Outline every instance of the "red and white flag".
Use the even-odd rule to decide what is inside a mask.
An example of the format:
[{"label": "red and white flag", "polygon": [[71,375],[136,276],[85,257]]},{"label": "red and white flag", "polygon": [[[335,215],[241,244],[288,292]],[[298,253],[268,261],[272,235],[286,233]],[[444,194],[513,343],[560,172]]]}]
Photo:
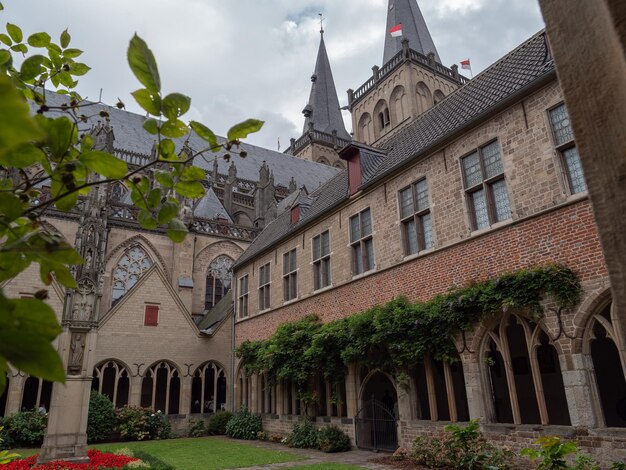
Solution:
[{"label": "red and white flag", "polygon": [[400,23],[389,30],[390,33],[392,37],[398,37],[402,35],[402,24]]},{"label": "red and white flag", "polygon": [[471,70],[471,68],[470,59],[468,59],[460,61],[461,68],[463,69],[467,69]]}]

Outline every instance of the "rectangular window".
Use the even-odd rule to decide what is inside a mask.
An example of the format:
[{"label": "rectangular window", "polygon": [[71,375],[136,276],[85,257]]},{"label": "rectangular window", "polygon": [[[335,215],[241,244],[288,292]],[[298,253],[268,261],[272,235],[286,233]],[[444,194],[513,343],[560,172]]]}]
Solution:
[{"label": "rectangular window", "polygon": [[549,116],[555,144],[561,159],[561,164],[565,171],[567,178],[570,192],[574,194],[586,191],[587,187],[582,168],[578,151],[575,145],[573,133],[565,104],[561,104],[549,111]]},{"label": "rectangular window", "polygon": [[240,318],[244,318],[248,317],[248,293],[249,295],[248,286],[248,275],[239,278],[238,301],[238,310]]},{"label": "rectangular window", "polygon": [[312,242],[313,258],[314,284],[314,291],[329,286],[331,283],[330,260],[330,242],[329,231],[326,231],[313,238]]},{"label": "rectangular window", "polygon": [[158,321],[159,305],[146,305],[145,307],[144,326],[158,326]]},{"label": "rectangular window", "polygon": [[265,310],[270,308],[270,262],[259,268],[259,310]]},{"label": "rectangular window", "polygon": [[410,255],[426,249],[431,248],[434,244],[432,232],[432,221],[429,206],[428,188],[426,179],[422,179],[408,187],[403,189],[399,192],[400,214],[401,223],[403,228],[403,235],[404,251],[405,255]]},{"label": "rectangular window", "polygon": [[352,264],[353,274],[360,274],[368,271],[374,268],[374,255],[372,233],[371,213],[369,208],[350,218],[350,243],[352,247]]},{"label": "rectangular window", "polygon": [[283,255],[283,283],[284,301],[292,300],[297,298],[297,267],[296,248]]},{"label": "rectangular window", "polygon": [[480,148],[462,159],[462,165],[464,185],[473,226],[474,230],[488,227],[497,222],[510,218],[511,213],[507,189],[504,177],[504,170],[498,141],[494,141]]}]

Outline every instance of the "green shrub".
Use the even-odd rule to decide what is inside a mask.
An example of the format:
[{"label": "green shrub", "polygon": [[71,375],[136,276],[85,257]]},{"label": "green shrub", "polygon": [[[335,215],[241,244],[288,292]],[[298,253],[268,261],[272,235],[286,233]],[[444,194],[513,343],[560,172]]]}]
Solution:
[{"label": "green shrub", "polygon": [[222,435],[226,434],[226,426],[229,421],[234,415],[228,411],[218,411],[211,416],[208,420],[207,427],[207,433],[210,435]]},{"label": "green shrub", "polygon": [[[554,436],[546,436],[535,441],[539,445],[539,449],[531,448],[523,448],[520,454],[527,457],[532,460],[538,470],[558,470],[562,469],[577,470],[600,470],[598,464],[588,455],[580,452],[577,444],[572,441],[562,441],[560,437]],[[568,456],[575,457],[575,465],[569,466],[566,460]]]},{"label": "green shrub", "polygon": [[449,433],[442,437],[419,437],[415,439],[411,456],[416,463],[432,468],[439,468],[444,467],[461,470],[500,469],[510,469],[510,463],[513,453],[496,447],[487,441],[479,430],[479,420],[471,420],[466,426],[454,425],[445,426],[444,430]]},{"label": "green shrub", "polygon": [[193,418],[189,420],[189,437],[203,437],[206,433],[205,422],[201,419],[193,419]]},{"label": "green shrub", "polygon": [[340,452],[351,450],[351,445],[349,436],[336,426],[326,426],[318,429],[318,444],[321,451],[329,453]]},{"label": "green shrub", "polygon": [[89,442],[98,442],[110,439],[116,424],[116,416],[113,404],[107,396],[92,391],[90,396],[87,429],[87,437]]},{"label": "green shrub", "polygon": [[5,428],[2,438],[5,439],[4,445],[12,447],[36,447],[42,444],[47,423],[47,413],[37,410],[31,411],[23,411],[4,418],[2,424]]},{"label": "green shrub", "polygon": [[318,437],[318,431],[309,419],[305,419],[302,423],[294,423],[291,433],[288,438],[289,447],[302,448],[311,448],[315,449],[319,448]]},{"label": "green shrub", "polygon": [[260,416],[249,412],[245,406],[243,406],[240,411],[232,416],[226,425],[226,434],[230,437],[238,439],[253,440],[257,439],[257,435],[262,429],[262,421]]},{"label": "green shrub", "polygon": [[149,408],[145,408],[129,406],[116,410],[117,424],[117,428],[123,440],[141,440],[164,439],[170,438],[171,432],[171,425],[165,416],[159,411],[155,412]]}]

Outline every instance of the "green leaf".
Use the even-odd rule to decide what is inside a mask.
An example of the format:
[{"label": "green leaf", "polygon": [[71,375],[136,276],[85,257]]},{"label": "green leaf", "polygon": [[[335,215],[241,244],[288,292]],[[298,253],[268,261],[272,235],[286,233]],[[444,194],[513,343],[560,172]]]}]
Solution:
[{"label": "green leaf", "polygon": [[171,93],[166,96],[163,100],[163,114],[170,120],[175,120],[179,117],[185,114],[189,109],[191,101],[189,97],[179,93]]},{"label": "green leaf", "polygon": [[172,219],[177,216],[179,209],[179,205],[177,201],[166,201],[162,206],[158,214],[158,224],[164,224],[168,222]]},{"label": "green leaf", "polygon": [[41,150],[30,143],[23,143],[13,148],[4,155],[0,157],[0,165],[18,168],[26,168],[44,159],[45,155]]},{"label": "green leaf", "polygon": [[81,151],[84,152],[92,150],[94,143],[92,136],[88,134],[87,134],[82,138],[81,143]]},{"label": "green leaf", "polygon": [[0,217],[4,218],[6,222],[10,222],[16,219],[22,215],[22,208],[23,204],[18,197],[10,193],[1,192],[0,195]]},{"label": "green leaf", "polygon": [[250,133],[254,133],[259,131],[263,127],[264,121],[253,119],[249,119],[245,121],[235,125],[228,131],[227,136],[228,140],[232,141],[240,139],[247,137]]},{"label": "green leaf", "polygon": [[76,204],[78,200],[78,192],[74,191],[74,192],[68,194],[68,188],[59,181],[53,179],[51,185],[51,194],[53,198],[66,194],[55,202],[55,206],[60,210],[66,212],[70,211]]},{"label": "green leaf", "polygon": [[185,136],[189,130],[185,123],[179,120],[169,120],[162,125],[161,130],[161,134],[166,137],[173,138],[179,138]]},{"label": "green leaf", "polygon": [[42,71],[42,63],[46,58],[41,55],[33,55],[24,60],[21,66],[20,71],[20,78],[25,81],[31,80],[39,75]]},{"label": "green leaf", "polygon": [[170,220],[168,224],[167,236],[173,241],[177,243],[182,242],[185,238],[188,232],[187,228],[181,220],[177,218],[173,218],[175,219]]},{"label": "green leaf", "polygon": [[16,44],[12,46],[11,47],[10,49],[16,52],[20,52],[24,54],[28,52],[28,49],[26,45],[24,44]]},{"label": "green leaf", "polygon": [[119,159],[108,153],[100,151],[88,151],[79,156],[79,160],[89,169],[108,178],[119,179],[124,177],[128,171],[128,167],[127,163]]},{"label": "green leaf", "polygon": [[135,33],[129,44],[127,55],[130,68],[138,80],[148,89],[156,93],[160,92],[161,86],[157,65],[153,54],[145,42]]},{"label": "green leaf", "polygon": [[182,181],[175,184],[174,188],[177,193],[184,197],[194,199],[202,197],[205,193],[205,189],[203,185],[199,182],[186,182]]},{"label": "green leaf", "polygon": [[25,257],[22,253],[16,252],[8,252],[6,253],[0,253],[0,281],[4,281],[13,278],[28,267],[31,262],[29,258]]},{"label": "green leaf", "polygon": [[11,61],[12,57],[10,53],[10,52],[5,49],[1,49],[0,52],[0,65],[3,65]]},{"label": "green leaf", "polygon": [[64,369],[60,358],[51,343],[61,331],[54,312],[50,306],[37,299],[7,299],[2,296],[0,300],[0,356],[5,358],[18,369],[30,375],[52,381],[64,382],[65,378]]},{"label": "green leaf", "polygon": [[85,64],[83,63],[71,63],[69,73],[72,75],[77,76],[81,76],[86,74],[91,68]]},{"label": "green leaf", "polygon": [[8,35],[4,34],[5,33],[0,33],[0,41],[6,45],[8,46],[12,46],[13,42]]},{"label": "green leaf", "polygon": [[170,188],[174,185],[174,181],[170,173],[166,171],[160,170],[155,172],[155,178],[158,183],[163,187],[166,188]]},{"label": "green leaf", "polygon": [[8,33],[13,40],[14,41],[18,43],[22,41],[23,37],[23,34],[21,29],[17,26],[13,24],[9,23],[7,23],[6,28]]},{"label": "green leaf", "polygon": [[152,118],[148,118],[143,124],[143,128],[149,133],[153,135],[157,134],[159,130],[159,125],[158,121]]},{"label": "green leaf", "polygon": [[63,265],[58,265],[53,269],[56,280],[63,286],[67,288],[76,288],[77,284],[75,279],[67,267]]},{"label": "green leaf", "polygon": [[61,47],[65,49],[69,44],[71,40],[71,37],[69,33],[68,34],[68,29],[66,29],[61,33],[60,38],[60,43]]},{"label": "green leaf", "polygon": [[131,93],[137,102],[144,110],[153,115],[159,116],[161,112],[161,99],[158,93],[153,92],[147,89],[140,89]]},{"label": "green leaf", "polygon": [[4,8],[4,7],[2,3],[0,1],[0,11],[5,9]]},{"label": "green leaf", "polygon": [[195,181],[202,180],[206,179],[206,173],[201,168],[194,166],[186,167],[182,173],[181,178],[182,181]]},{"label": "green leaf", "polygon": [[50,34],[44,32],[34,33],[34,34],[30,35],[27,41],[30,46],[35,47],[47,47],[51,40]]},{"label": "green leaf", "polygon": [[162,192],[160,188],[155,188],[150,191],[147,198],[147,202],[148,208],[153,209],[157,207],[160,202]]},{"label": "green leaf", "polygon": [[73,122],[65,116],[54,119],[49,118],[45,120],[46,128],[48,134],[47,141],[48,146],[53,157],[57,158],[57,159],[65,155],[71,145],[75,143],[77,135],[77,132]]},{"label": "green leaf", "polygon": [[71,59],[76,58],[82,55],[83,51],[79,49],[65,49],[63,52],[63,57],[67,59]]},{"label": "green leaf", "polygon": [[217,137],[211,130],[201,123],[195,121],[191,121],[190,124],[191,128],[195,131],[198,136],[207,142],[208,142],[212,150],[215,151],[218,149]]},{"label": "green leaf", "polygon": [[158,225],[156,220],[150,211],[146,209],[142,209],[139,213],[138,217],[138,221],[141,227],[145,229],[157,229]]}]

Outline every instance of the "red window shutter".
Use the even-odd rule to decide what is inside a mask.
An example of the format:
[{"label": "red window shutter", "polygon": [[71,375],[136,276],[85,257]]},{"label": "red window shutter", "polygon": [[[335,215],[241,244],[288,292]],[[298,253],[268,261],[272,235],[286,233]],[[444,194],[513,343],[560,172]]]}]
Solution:
[{"label": "red window shutter", "polygon": [[145,305],[145,315],[144,326],[158,326],[158,317],[159,307],[155,305]]},{"label": "red window shutter", "polygon": [[362,176],[361,169],[360,154],[357,153],[351,157],[348,161],[348,172],[349,194],[351,195],[355,194],[358,190],[362,183]]},{"label": "red window shutter", "polygon": [[296,224],[300,219],[300,207],[301,206],[297,205],[291,208],[291,224]]}]

